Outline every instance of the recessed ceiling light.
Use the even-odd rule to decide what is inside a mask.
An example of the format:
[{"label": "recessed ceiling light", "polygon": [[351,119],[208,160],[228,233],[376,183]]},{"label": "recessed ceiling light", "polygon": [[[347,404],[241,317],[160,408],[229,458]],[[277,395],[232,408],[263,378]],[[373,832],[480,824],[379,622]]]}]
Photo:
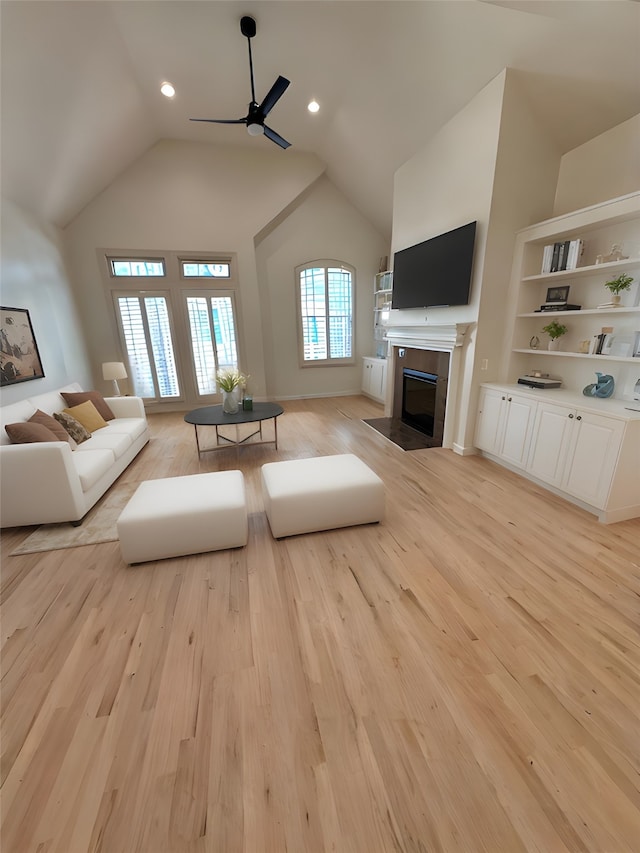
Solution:
[{"label": "recessed ceiling light", "polygon": [[166,97],[171,98],[175,95],[175,89],[173,85],[168,82],[164,82],[160,88],[161,93]]},{"label": "recessed ceiling light", "polygon": [[320,108],[319,104],[314,100],[312,100],[308,105],[307,110],[313,113],[314,113],[318,112]]}]

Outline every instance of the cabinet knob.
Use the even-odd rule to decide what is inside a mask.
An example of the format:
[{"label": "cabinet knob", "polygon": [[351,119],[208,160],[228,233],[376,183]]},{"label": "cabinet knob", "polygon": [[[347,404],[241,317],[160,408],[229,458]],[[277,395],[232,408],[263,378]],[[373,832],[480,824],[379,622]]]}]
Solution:
[{"label": "cabinet knob", "polygon": [[577,418],[578,421],[581,421],[582,420],[582,416],[578,415]]},{"label": "cabinet knob", "polygon": [[503,396],[500,398],[504,401],[506,398],[507,397]]},{"label": "cabinet knob", "polygon": [[571,420],[572,418],[573,420],[574,416],[573,414],[569,414],[568,416]]},{"label": "cabinet knob", "polygon": [[510,401],[511,403],[512,399],[510,396],[508,399],[509,403]]}]

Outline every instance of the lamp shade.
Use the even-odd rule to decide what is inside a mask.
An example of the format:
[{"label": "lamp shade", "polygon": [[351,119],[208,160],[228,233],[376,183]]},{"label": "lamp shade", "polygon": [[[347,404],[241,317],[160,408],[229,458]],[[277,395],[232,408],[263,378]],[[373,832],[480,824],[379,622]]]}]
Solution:
[{"label": "lamp shade", "polygon": [[103,379],[113,381],[114,392],[116,396],[120,396],[120,391],[117,379],[123,379],[127,378],[127,374],[124,363],[119,362],[110,362],[102,364]]},{"label": "lamp shade", "polygon": [[124,363],[118,362],[108,362],[102,364],[102,368],[103,378],[106,380],[115,380],[128,378]]}]

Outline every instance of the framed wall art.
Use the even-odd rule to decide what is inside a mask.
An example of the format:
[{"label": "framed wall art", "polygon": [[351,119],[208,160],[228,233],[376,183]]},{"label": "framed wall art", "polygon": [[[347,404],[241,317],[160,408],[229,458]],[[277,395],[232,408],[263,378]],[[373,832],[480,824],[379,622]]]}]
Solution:
[{"label": "framed wall art", "polygon": [[0,387],[45,377],[28,310],[17,308],[0,307]]}]

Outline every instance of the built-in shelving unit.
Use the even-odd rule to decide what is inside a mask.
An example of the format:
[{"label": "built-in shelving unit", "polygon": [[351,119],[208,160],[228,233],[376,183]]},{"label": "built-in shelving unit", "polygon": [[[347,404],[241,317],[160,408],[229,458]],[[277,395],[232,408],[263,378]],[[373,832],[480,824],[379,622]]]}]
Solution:
[{"label": "built-in shelving unit", "polygon": [[[510,326],[505,341],[502,381],[481,385],[475,444],[483,453],[597,514],[602,521],[611,522],[640,517],[640,401],[633,402],[635,384],[640,380],[640,359],[636,344],[640,326],[640,193],[635,193],[530,226],[517,234],[509,299]],[[578,269],[541,273],[545,245],[577,239],[585,243]],[[623,273],[633,276],[632,290],[622,293],[620,307],[602,307],[612,296],[603,284]],[[611,398],[599,399],[583,395],[583,388],[595,382],[595,372],[614,376],[615,392]],[[567,304],[581,305],[580,309],[539,311],[547,300],[547,289],[568,286]],[[536,371],[562,381],[560,388],[541,390],[518,384],[518,378]],[[605,329],[613,329],[615,355],[598,354],[586,347]],[[554,319],[567,326],[567,334],[560,338],[560,349],[547,349],[548,336],[541,330]],[[614,244],[618,244],[625,259],[606,262]],[[541,344],[536,348],[529,344],[536,336]]]},{"label": "built-in shelving unit", "polygon": [[[640,358],[634,357],[636,332],[640,332],[640,192],[558,217],[526,228],[517,235],[510,292],[512,324],[505,352],[505,381],[517,382],[518,377],[537,369],[561,379],[566,390],[577,392],[594,380],[594,371],[613,374],[616,384],[616,397],[623,398],[632,382],[640,378]],[[578,269],[541,273],[544,247],[555,242],[576,239],[584,241],[584,249]],[[546,301],[547,289],[569,286],[568,303],[582,306],[579,310],[537,311]],[[599,307],[612,298],[604,283],[626,272],[635,279],[630,291],[622,292],[620,307]],[[584,350],[604,328],[611,328],[617,344],[613,355],[603,355]],[[568,327],[567,334],[560,338],[559,349],[548,351],[548,337],[541,329],[554,319]],[[599,257],[609,255],[614,244],[620,245],[624,259],[598,263]],[[537,336],[541,346],[532,349],[529,341]]]},{"label": "built-in shelving unit", "polygon": [[375,353],[375,357],[363,357],[362,392],[380,402],[384,402],[386,389],[388,344],[386,338],[386,323],[391,309],[393,272],[386,271],[376,274],[374,280],[374,315],[373,322]]}]

